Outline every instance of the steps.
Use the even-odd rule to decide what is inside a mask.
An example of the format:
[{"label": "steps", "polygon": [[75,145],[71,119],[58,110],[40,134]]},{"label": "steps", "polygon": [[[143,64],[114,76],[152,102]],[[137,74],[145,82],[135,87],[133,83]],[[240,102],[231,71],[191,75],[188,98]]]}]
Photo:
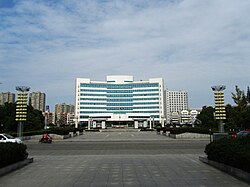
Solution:
[{"label": "steps", "polygon": [[101,132],[137,132],[141,130],[139,129],[131,128],[127,127],[123,128],[114,128],[100,129]]}]

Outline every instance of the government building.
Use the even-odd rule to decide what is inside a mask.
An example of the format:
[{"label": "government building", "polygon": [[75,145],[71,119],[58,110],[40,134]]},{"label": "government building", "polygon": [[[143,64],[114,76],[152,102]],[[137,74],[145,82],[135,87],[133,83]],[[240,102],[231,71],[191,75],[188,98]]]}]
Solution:
[{"label": "government building", "polygon": [[134,80],[133,76],[115,75],[117,76],[107,76],[105,81],[94,81],[87,78],[77,78],[76,81],[75,94],[76,92],[75,101],[75,112],[76,128],[79,125],[85,125],[89,128],[124,127],[131,127],[135,128],[146,127],[152,128],[158,124],[164,125],[166,112],[165,109],[165,96],[163,78],[151,78],[148,80]]}]

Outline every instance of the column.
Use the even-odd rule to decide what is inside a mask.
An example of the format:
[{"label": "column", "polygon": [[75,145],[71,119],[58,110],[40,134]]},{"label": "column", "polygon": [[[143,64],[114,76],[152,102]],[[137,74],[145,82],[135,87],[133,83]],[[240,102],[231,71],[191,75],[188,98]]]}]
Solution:
[{"label": "column", "polygon": [[91,119],[88,119],[88,130],[90,130],[91,123]]},{"label": "column", "polygon": [[101,128],[104,129],[105,129],[105,123],[107,122],[103,121],[101,123]]},{"label": "column", "polygon": [[93,128],[96,128],[96,121],[93,121],[92,125],[93,123]]},{"label": "column", "polygon": [[134,121],[134,128],[137,129],[138,129],[138,121]]}]

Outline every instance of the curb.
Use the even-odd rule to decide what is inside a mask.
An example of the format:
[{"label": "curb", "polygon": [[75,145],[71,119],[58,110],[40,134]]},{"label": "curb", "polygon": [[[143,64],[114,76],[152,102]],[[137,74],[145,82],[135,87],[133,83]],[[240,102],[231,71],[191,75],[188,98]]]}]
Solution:
[{"label": "curb", "polygon": [[26,159],[18,162],[2,168],[0,170],[0,177],[9,173],[13,171],[21,168],[33,162],[33,158],[28,158]]},{"label": "curb", "polygon": [[250,173],[244,171],[240,169],[221,163],[207,159],[207,157],[203,157],[201,156],[200,155],[199,160],[218,169],[231,175],[244,181],[248,183],[250,183]]}]

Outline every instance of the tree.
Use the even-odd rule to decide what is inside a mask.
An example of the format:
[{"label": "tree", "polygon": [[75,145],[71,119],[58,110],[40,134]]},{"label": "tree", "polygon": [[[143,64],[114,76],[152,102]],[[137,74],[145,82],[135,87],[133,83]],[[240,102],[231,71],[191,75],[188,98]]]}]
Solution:
[{"label": "tree", "polygon": [[25,123],[24,127],[24,131],[38,130],[43,129],[44,123],[44,116],[43,116],[41,111],[35,109],[30,105],[28,105],[27,112],[27,121]]},{"label": "tree", "polygon": [[0,122],[1,126],[3,124],[2,130],[5,131],[16,131],[17,129],[17,122],[15,120],[15,113],[16,105],[13,103],[6,103],[2,106],[0,106]]},{"label": "tree", "polygon": [[[0,122],[1,130],[7,132],[16,132],[18,123],[15,119],[16,108],[16,104],[14,103],[5,103],[5,105],[1,106],[0,107]],[[37,110],[33,110],[35,109],[31,106],[28,106],[27,109],[27,121],[23,122],[24,126],[24,131],[38,130],[42,129],[44,120],[44,118],[41,111]],[[2,126],[3,123],[3,128]]]},{"label": "tree", "polygon": [[246,94],[247,103],[250,104],[250,89],[248,85],[247,90],[247,96]]},{"label": "tree", "polygon": [[240,112],[246,108],[247,104],[247,97],[245,95],[243,90],[240,90],[240,89],[236,84],[235,89],[236,93],[232,93],[232,98],[237,106],[239,111],[240,111]]},{"label": "tree", "polygon": [[239,117],[240,115],[238,110],[235,109],[237,108],[230,106],[232,105],[227,104],[229,105],[226,105],[226,115],[227,117],[225,123],[225,127],[227,130],[231,130],[229,129],[234,130],[232,129],[236,130],[238,126],[239,128],[240,126],[240,122]]},{"label": "tree", "polygon": [[244,128],[249,128],[250,126],[250,106],[246,105],[249,103],[250,95],[250,91],[248,86],[247,91],[247,95],[245,95],[243,90],[239,89],[238,85],[237,87],[236,85],[235,88],[236,93],[232,93],[232,97],[237,106],[236,108],[237,112],[236,111],[234,115],[232,115],[232,118],[234,118],[234,123],[239,127],[243,129]]},{"label": "tree", "polygon": [[215,111],[213,107],[209,106],[210,107],[204,106],[203,106],[202,110],[198,116],[197,115],[197,119],[201,121],[202,124],[198,126],[200,126],[210,128],[216,128],[218,127],[218,123],[216,121],[214,117],[214,111]]}]

